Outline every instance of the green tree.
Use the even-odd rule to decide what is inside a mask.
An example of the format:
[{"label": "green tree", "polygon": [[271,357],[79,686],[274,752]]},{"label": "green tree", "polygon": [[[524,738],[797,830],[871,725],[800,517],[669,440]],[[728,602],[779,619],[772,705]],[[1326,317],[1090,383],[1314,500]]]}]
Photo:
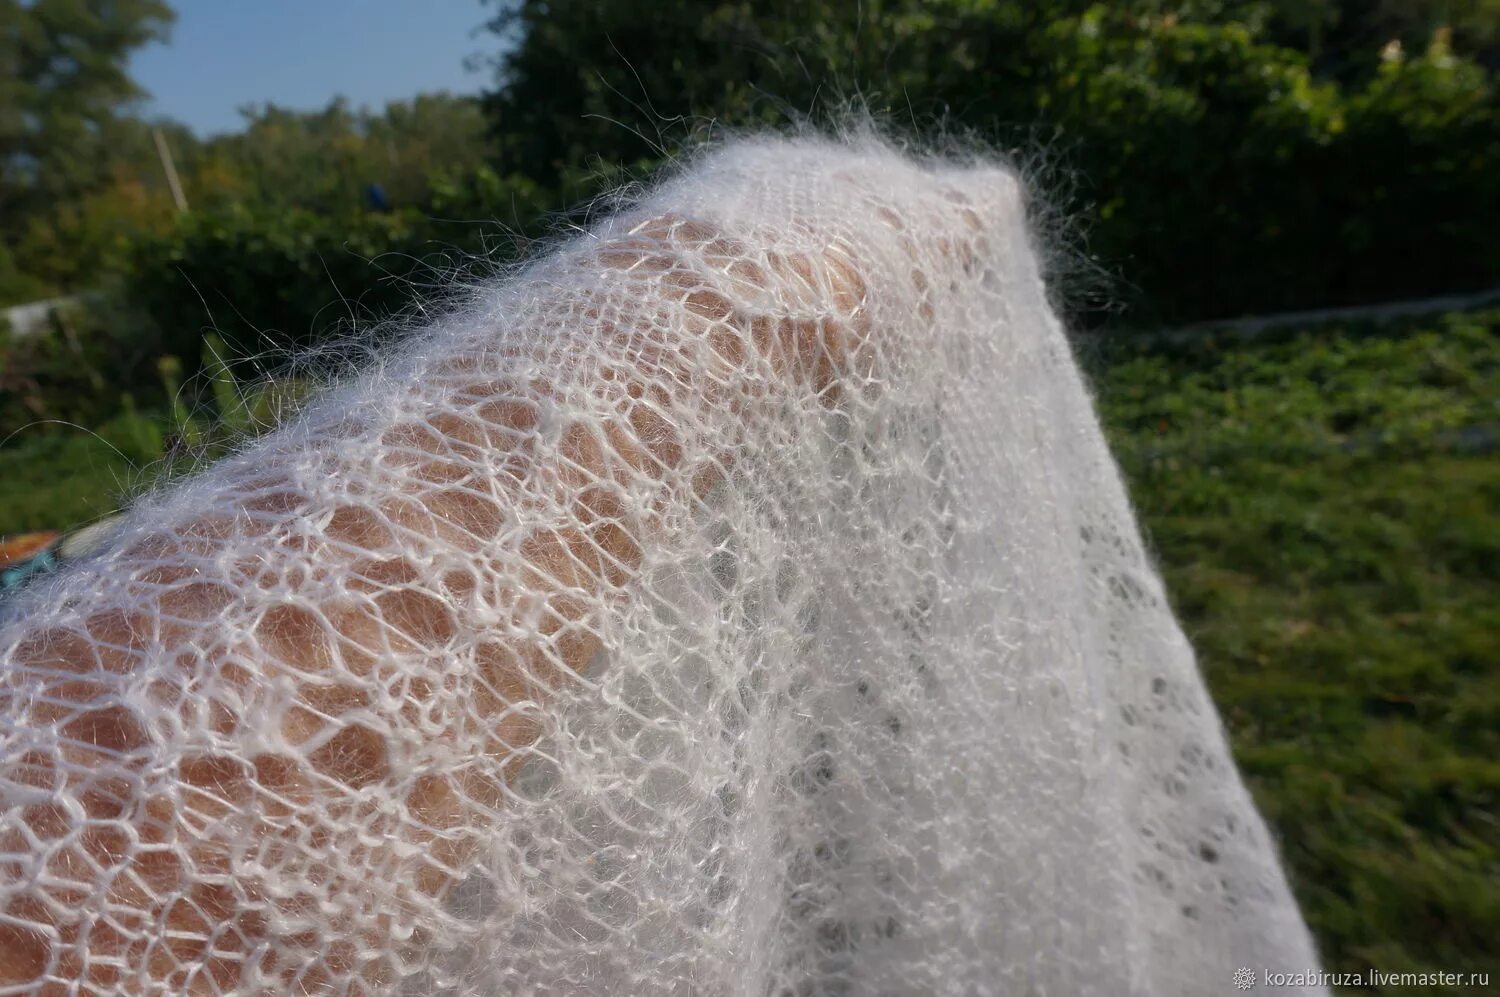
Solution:
[{"label": "green tree", "polygon": [[[27,218],[16,239],[15,256],[30,278],[47,288],[68,291],[94,289],[124,267],[132,242],[146,234],[167,232],[175,222],[177,212],[162,169],[153,133],[160,129],[186,182],[196,176],[201,158],[197,140],[187,127],[169,122],[152,123],[123,115],[104,122],[99,131],[104,149],[97,164],[98,175],[88,187],[57,198]],[[188,183],[190,195],[197,193],[196,184]]]},{"label": "green tree", "polygon": [[[143,94],[126,72],[129,54],[149,41],[165,39],[174,14],[162,0],[0,0],[0,241],[12,255],[35,224],[48,224],[65,205],[73,204],[110,183],[117,158],[114,151],[119,115]],[[24,270],[25,260],[15,259],[11,265]]]}]

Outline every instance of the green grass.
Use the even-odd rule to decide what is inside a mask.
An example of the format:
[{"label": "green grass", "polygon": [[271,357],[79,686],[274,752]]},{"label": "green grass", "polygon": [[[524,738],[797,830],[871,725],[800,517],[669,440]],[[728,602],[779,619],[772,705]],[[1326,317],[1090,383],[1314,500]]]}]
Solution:
[{"label": "green grass", "polygon": [[0,451],[0,536],[12,533],[67,528],[85,524],[117,510],[128,495],[137,493],[148,477],[146,469],[158,461],[166,418],[125,414],[93,431],[72,427],[36,426],[19,429]]},{"label": "green grass", "polygon": [[[1500,316],[1500,311],[1361,328],[1325,328],[1245,342],[1207,337],[1188,346],[1106,345],[1090,355],[1100,409],[1184,624],[1191,637],[1251,788],[1278,835],[1293,884],[1330,969],[1487,971],[1500,983],[1500,558]],[[122,419],[100,430],[129,460],[85,432],[28,433],[0,452],[0,532],[71,525],[109,511],[144,475],[141,425]]]},{"label": "green grass", "polygon": [[1251,789],[1278,834],[1297,894],[1331,970],[1486,970],[1500,983],[1500,525],[1500,311],[1360,329],[1329,328],[1242,343],[1206,340],[1189,347],[1104,348],[1092,360],[1102,415],[1184,625],[1192,639]]}]

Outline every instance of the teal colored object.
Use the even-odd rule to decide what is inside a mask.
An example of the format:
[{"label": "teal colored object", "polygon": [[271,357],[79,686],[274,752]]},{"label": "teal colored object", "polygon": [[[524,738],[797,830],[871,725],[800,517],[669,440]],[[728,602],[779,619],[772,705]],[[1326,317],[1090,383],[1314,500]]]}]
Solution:
[{"label": "teal colored object", "polygon": [[32,557],[0,572],[0,592],[7,592],[18,588],[38,576],[55,570],[59,565],[54,545],[38,553]]}]

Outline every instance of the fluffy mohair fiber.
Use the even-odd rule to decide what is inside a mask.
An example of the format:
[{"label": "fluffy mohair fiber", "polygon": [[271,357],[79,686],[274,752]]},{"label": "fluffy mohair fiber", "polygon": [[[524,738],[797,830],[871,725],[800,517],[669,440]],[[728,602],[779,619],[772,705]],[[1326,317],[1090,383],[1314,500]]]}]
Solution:
[{"label": "fluffy mohair fiber", "polygon": [[102,554],[22,595],[0,640],[0,994],[169,994],[1200,995],[1227,992],[1234,969],[1316,970],[1316,954],[1138,531],[1062,329],[1049,308],[1014,175],[980,159],[914,159],[875,139],[741,138],[700,156],[637,200],[418,331],[272,435],[134,508]]}]

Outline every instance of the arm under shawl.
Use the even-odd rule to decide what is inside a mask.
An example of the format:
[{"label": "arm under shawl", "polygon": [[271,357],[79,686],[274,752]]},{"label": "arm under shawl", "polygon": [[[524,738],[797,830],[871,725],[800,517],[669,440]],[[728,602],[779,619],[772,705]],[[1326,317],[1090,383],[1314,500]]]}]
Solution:
[{"label": "arm under shawl", "polygon": [[788,391],[834,396],[837,376],[862,349],[864,284],[850,246],[799,255],[764,255],[693,219],[649,211],[646,218],[580,243],[406,346],[404,356],[323,402],[301,421],[132,515],[113,552],[35,597],[3,643],[4,812],[0,814],[0,992],[314,992],[394,986],[441,929],[443,901],[506,806],[507,784],[537,737],[555,685],[584,672],[601,644],[601,615],[627,594],[647,546],[733,464],[732,441],[700,430],[704,406],[754,419],[753,409]]}]

